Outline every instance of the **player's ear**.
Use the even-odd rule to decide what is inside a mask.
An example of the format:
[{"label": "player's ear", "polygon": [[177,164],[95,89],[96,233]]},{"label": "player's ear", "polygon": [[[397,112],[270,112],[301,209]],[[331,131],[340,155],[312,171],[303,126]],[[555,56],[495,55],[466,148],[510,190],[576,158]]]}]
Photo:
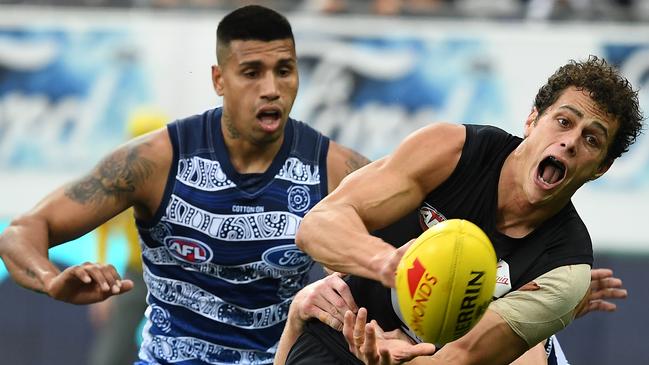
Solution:
[{"label": "player's ear", "polygon": [[539,114],[537,108],[534,106],[531,111],[526,120],[525,124],[524,137],[528,137],[533,127],[535,127],[538,120]]},{"label": "player's ear", "polygon": [[223,96],[224,92],[222,73],[221,67],[218,65],[212,65],[211,68],[212,79],[213,87],[216,92],[218,96]]}]

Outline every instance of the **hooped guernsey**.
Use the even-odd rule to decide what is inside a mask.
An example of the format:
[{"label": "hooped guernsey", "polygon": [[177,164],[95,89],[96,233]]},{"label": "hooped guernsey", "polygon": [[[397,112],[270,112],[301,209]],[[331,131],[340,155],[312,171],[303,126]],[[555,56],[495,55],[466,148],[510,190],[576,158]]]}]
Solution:
[{"label": "hooped guernsey", "polygon": [[313,261],[294,245],[295,234],[303,216],[327,194],[326,157],[330,140],[300,121],[289,119],[286,125],[282,146],[267,171],[259,174],[239,174],[231,164],[221,130],[221,108],[170,123],[168,130],[173,148],[173,160],[160,207],[150,222],[137,222],[141,240],[144,279],[148,289],[146,317],[138,364],[271,364],[285,323],[292,298],[305,284]]},{"label": "hooped guernsey", "polygon": [[[497,281],[494,298],[499,298],[535,279],[566,265],[592,266],[593,259],[591,239],[585,226],[571,201],[559,212],[523,238],[513,238],[500,233],[496,228],[498,185],[501,169],[507,157],[523,140],[493,126],[465,125],[466,137],[461,156],[456,167],[447,180],[428,195],[419,208],[385,229],[374,232],[375,235],[398,247],[419,236],[426,229],[444,220],[456,218],[468,220],[480,227],[492,241],[498,260]],[[315,320],[311,320],[289,354],[287,361],[289,365],[317,363],[324,364],[357,364],[361,363],[348,350],[348,346],[342,334]],[[351,276],[346,280],[359,307],[366,307],[368,311],[368,320],[375,319],[384,330],[388,331],[399,328],[414,336],[400,316],[395,291],[384,287],[378,282],[359,277]]]}]

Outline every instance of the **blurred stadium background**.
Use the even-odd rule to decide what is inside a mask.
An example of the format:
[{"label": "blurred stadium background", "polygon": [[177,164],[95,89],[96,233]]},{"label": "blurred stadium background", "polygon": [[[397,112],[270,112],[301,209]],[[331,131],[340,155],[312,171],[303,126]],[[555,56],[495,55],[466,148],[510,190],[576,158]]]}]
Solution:
[{"label": "blurred stadium background", "polygon": [[[307,122],[338,141],[374,159],[389,153],[403,136],[433,120],[495,124],[520,136],[536,90],[555,69],[571,59],[582,59],[594,53],[617,65],[639,91],[643,110],[649,115],[649,1],[643,0],[355,0],[256,1],[191,0],[0,0],[0,230],[16,215],[28,209],[52,189],[89,169],[101,156],[125,139],[128,114],[140,107],[155,107],[175,119],[220,105],[211,87],[209,66],[214,62],[215,27],[224,13],[244,3],[259,3],[283,11],[293,23],[300,62],[301,86],[292,116]],[[583,188],[574,200],[593,237],[597,267],[612,267],[629,290],[629,299],[618,304],[618,313],[589,315],[558,335],[572,364],[649,364],[649,348],[645,329],[649,327],[647,277],[649,245],[645,229],[649,196],[649,137],[644,135],[604,178]],[[87,364],[88,345],[94,334],[84,307],[66,305],[16,287],[0,262],[0,365]],[[96,259],[93,233],[51,251],[51,257],[62,266]],[[108,257],[119,269],[125,264],[124,246],[112,245]]]}]

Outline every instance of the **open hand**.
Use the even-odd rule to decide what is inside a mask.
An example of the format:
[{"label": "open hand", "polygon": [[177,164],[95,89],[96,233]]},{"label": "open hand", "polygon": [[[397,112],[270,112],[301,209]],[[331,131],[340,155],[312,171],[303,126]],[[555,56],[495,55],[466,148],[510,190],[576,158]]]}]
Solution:
[{"label": "open hand", "polygon": [[625,299],[627,296],[627,290],[622,287],[622,280],[613,276],[613,270],[605,268],[591,269],[591,281],[590,288],[583,300],[579,304],[575,310],[575,318],[581,317],[593,311],[602,311],[611,312],[616,310],[617,305],[605,299]]},{"label": "open hand", "polygon": [[432,355],[436,350],[434,344],[424,343],[416,344],[404,333],[398,329],[388,332],[384,332],[376,321],[372,320],[370,323],[366,323],[367,319],[367,312],[365,308],[360,308],[356,315],[350,311],[345,314],[343,333],[349,346],[349,350],[360,360],[369,365],[392,365],[401,364],[418,356]]},{"label": "open hand", "polygon": [[298,292],[293,300],[292,307],[296,309],[299,319],[303,322],[311,318],[317,318],[322,322],[339,331],[343,329],[344,312],[351,311],[355,313],[358,309],[347,283],[342,278],[342,274],[338,273],[334,273],[307,286]]},{"label": "open hand", "polygon": [[120,276],[112,265],[99,264],[86,262],[80,265],[72,266],[66,269],[50,279],[46,284],[46,293],[51,297],[58,300],[75,304],[88,304],[102,301],[111,296],[124,293],[132,289],[134,284],[131,280],[121,280]]}]

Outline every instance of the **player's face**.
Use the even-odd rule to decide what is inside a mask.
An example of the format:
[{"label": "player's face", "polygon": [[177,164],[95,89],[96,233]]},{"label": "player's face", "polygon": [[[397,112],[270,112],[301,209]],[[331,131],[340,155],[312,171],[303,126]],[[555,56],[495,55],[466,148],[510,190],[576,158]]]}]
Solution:
[{"label": "player's face", "polygon": [[611,164],[604,161],[609,147],[619,127],[618,121],[600,109],[587,92],[571,87],[563,92],[556,102],[549,107],[539,116],[535,109],[528,118],[525,133],[526,137],[519,152],[525,151],[525,190],[530,202],[541,202],[554,197],[570,198],[585,182],[597,178],[607,171]]},{"label": "player's face", "polygon": [[298,78],[296,53],[293,41],[289,38],[267,42],[254,40],[246,41],[235,40],[231,42],[227,56],[222,65],[212,67],[213,84],[218,95],[223,96],[223,123],[230,137],[243,138],[255,145],[268,144],[278,140],[283,134],[284,127],[296,96],[299,82]]}]

